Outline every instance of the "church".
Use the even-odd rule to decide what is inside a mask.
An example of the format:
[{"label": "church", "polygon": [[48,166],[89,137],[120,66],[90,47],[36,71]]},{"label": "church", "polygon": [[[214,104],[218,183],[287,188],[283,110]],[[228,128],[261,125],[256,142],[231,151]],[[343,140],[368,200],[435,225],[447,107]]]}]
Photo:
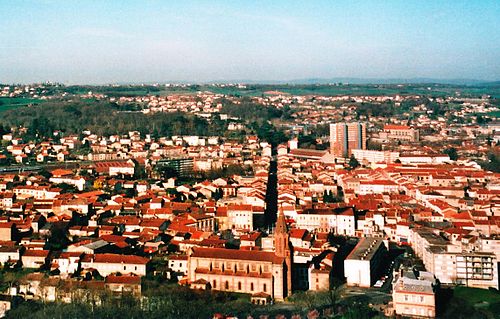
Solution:
[{"label": "church", "polygon": [[202,287],[217,290],[251,294],[258,296],[267,296],[274,300],[281,301],[292,294],[292,253],[284,213],[280,211],[276,224],[274,235],[275,252],[265,251],[257,251],[195,247],[189,252],[188,261],[188,283],[193,287]]}]

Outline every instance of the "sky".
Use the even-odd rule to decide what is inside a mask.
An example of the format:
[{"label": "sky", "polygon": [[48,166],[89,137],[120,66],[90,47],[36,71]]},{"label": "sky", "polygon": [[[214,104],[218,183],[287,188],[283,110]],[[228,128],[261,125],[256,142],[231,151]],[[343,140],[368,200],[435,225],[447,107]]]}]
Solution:
[{"label": "sky", "polygon": [[144,1],[36,0],[28,1],[0,0],[0,83],[28,83],[49,81],[72,84],[200,82],[219,81],[280,81],[315,78],[392,78],[407,79],[416,78],[500,80],[500,0],[380,1],[333,0],[327,1],[190,1],[186,0]]}]

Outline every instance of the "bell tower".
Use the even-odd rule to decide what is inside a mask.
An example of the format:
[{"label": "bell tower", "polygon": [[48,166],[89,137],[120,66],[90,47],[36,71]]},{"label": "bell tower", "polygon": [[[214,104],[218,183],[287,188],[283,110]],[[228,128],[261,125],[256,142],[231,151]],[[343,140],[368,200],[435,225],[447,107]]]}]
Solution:
[{"label": "bell tower", "polygon": [[289,240],[289,236],[286,223],[284,214],[282,208],[280,208],[277,220],[274,234],[275,254],[277,256],[285,259],[284,264],[283,276],[284,286],[283,292],[287,294],[284,297],[291,295],[292,291],[292,251],[291,246]]}]

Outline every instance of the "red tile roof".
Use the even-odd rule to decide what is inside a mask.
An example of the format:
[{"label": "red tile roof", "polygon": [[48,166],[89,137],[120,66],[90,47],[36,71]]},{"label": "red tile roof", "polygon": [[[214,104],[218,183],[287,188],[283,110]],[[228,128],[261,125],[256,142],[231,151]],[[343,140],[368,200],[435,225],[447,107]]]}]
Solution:
[{"label": "red tile roof", "polygon": [[277,256],[273,252],[257,251],[250,251],[238,250],[219,248],[208,248],[196,247],[191,257],[210,258],[217,259],[240,260],[261,261],[266,262],[270,262],[278,264],[282,263],[284,259]]}]

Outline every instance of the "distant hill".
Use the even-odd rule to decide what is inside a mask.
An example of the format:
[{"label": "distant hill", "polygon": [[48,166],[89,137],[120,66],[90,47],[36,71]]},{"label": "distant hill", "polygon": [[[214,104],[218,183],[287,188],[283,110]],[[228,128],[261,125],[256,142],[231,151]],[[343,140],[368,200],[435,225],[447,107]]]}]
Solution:
[{"label": "distant hill", "polygon": [[318,85],[333,84],[337,83],[359,85],[382,84],[388,85],[399,84],[432,84],[470,86],[494,86],[499,85],[500,81],[489,81],[474,79],[448,79],[426,78],[367,78],[345,77],[334,77],[332,78],[311,78],[282,80],[254,80],[244,79],[222,80],[217,80],[198,82],[194,81],[190,83],[207,84],[229,84],[240,83],[258,85],[282,85],[286,84],[295,85]]},{"label": "distant hill", "polygon": [[336,78],[322,78],[300,79],[289,81],[287,83],[296,84],[326,84],[330,83],[369,84],[425,84],[423,83],[458,85],[485,85],[489,83],[499,83],[497,82],[487,82],[483,80],[471,79],[447,79],[425,78],[361,78],[341,77]]},{"label": "distant hill", "polygon": [[500,88],[500,81],[495,81],[491,82],[484,82],[480,84],[479,85],[487,87],[491,87]]}]

